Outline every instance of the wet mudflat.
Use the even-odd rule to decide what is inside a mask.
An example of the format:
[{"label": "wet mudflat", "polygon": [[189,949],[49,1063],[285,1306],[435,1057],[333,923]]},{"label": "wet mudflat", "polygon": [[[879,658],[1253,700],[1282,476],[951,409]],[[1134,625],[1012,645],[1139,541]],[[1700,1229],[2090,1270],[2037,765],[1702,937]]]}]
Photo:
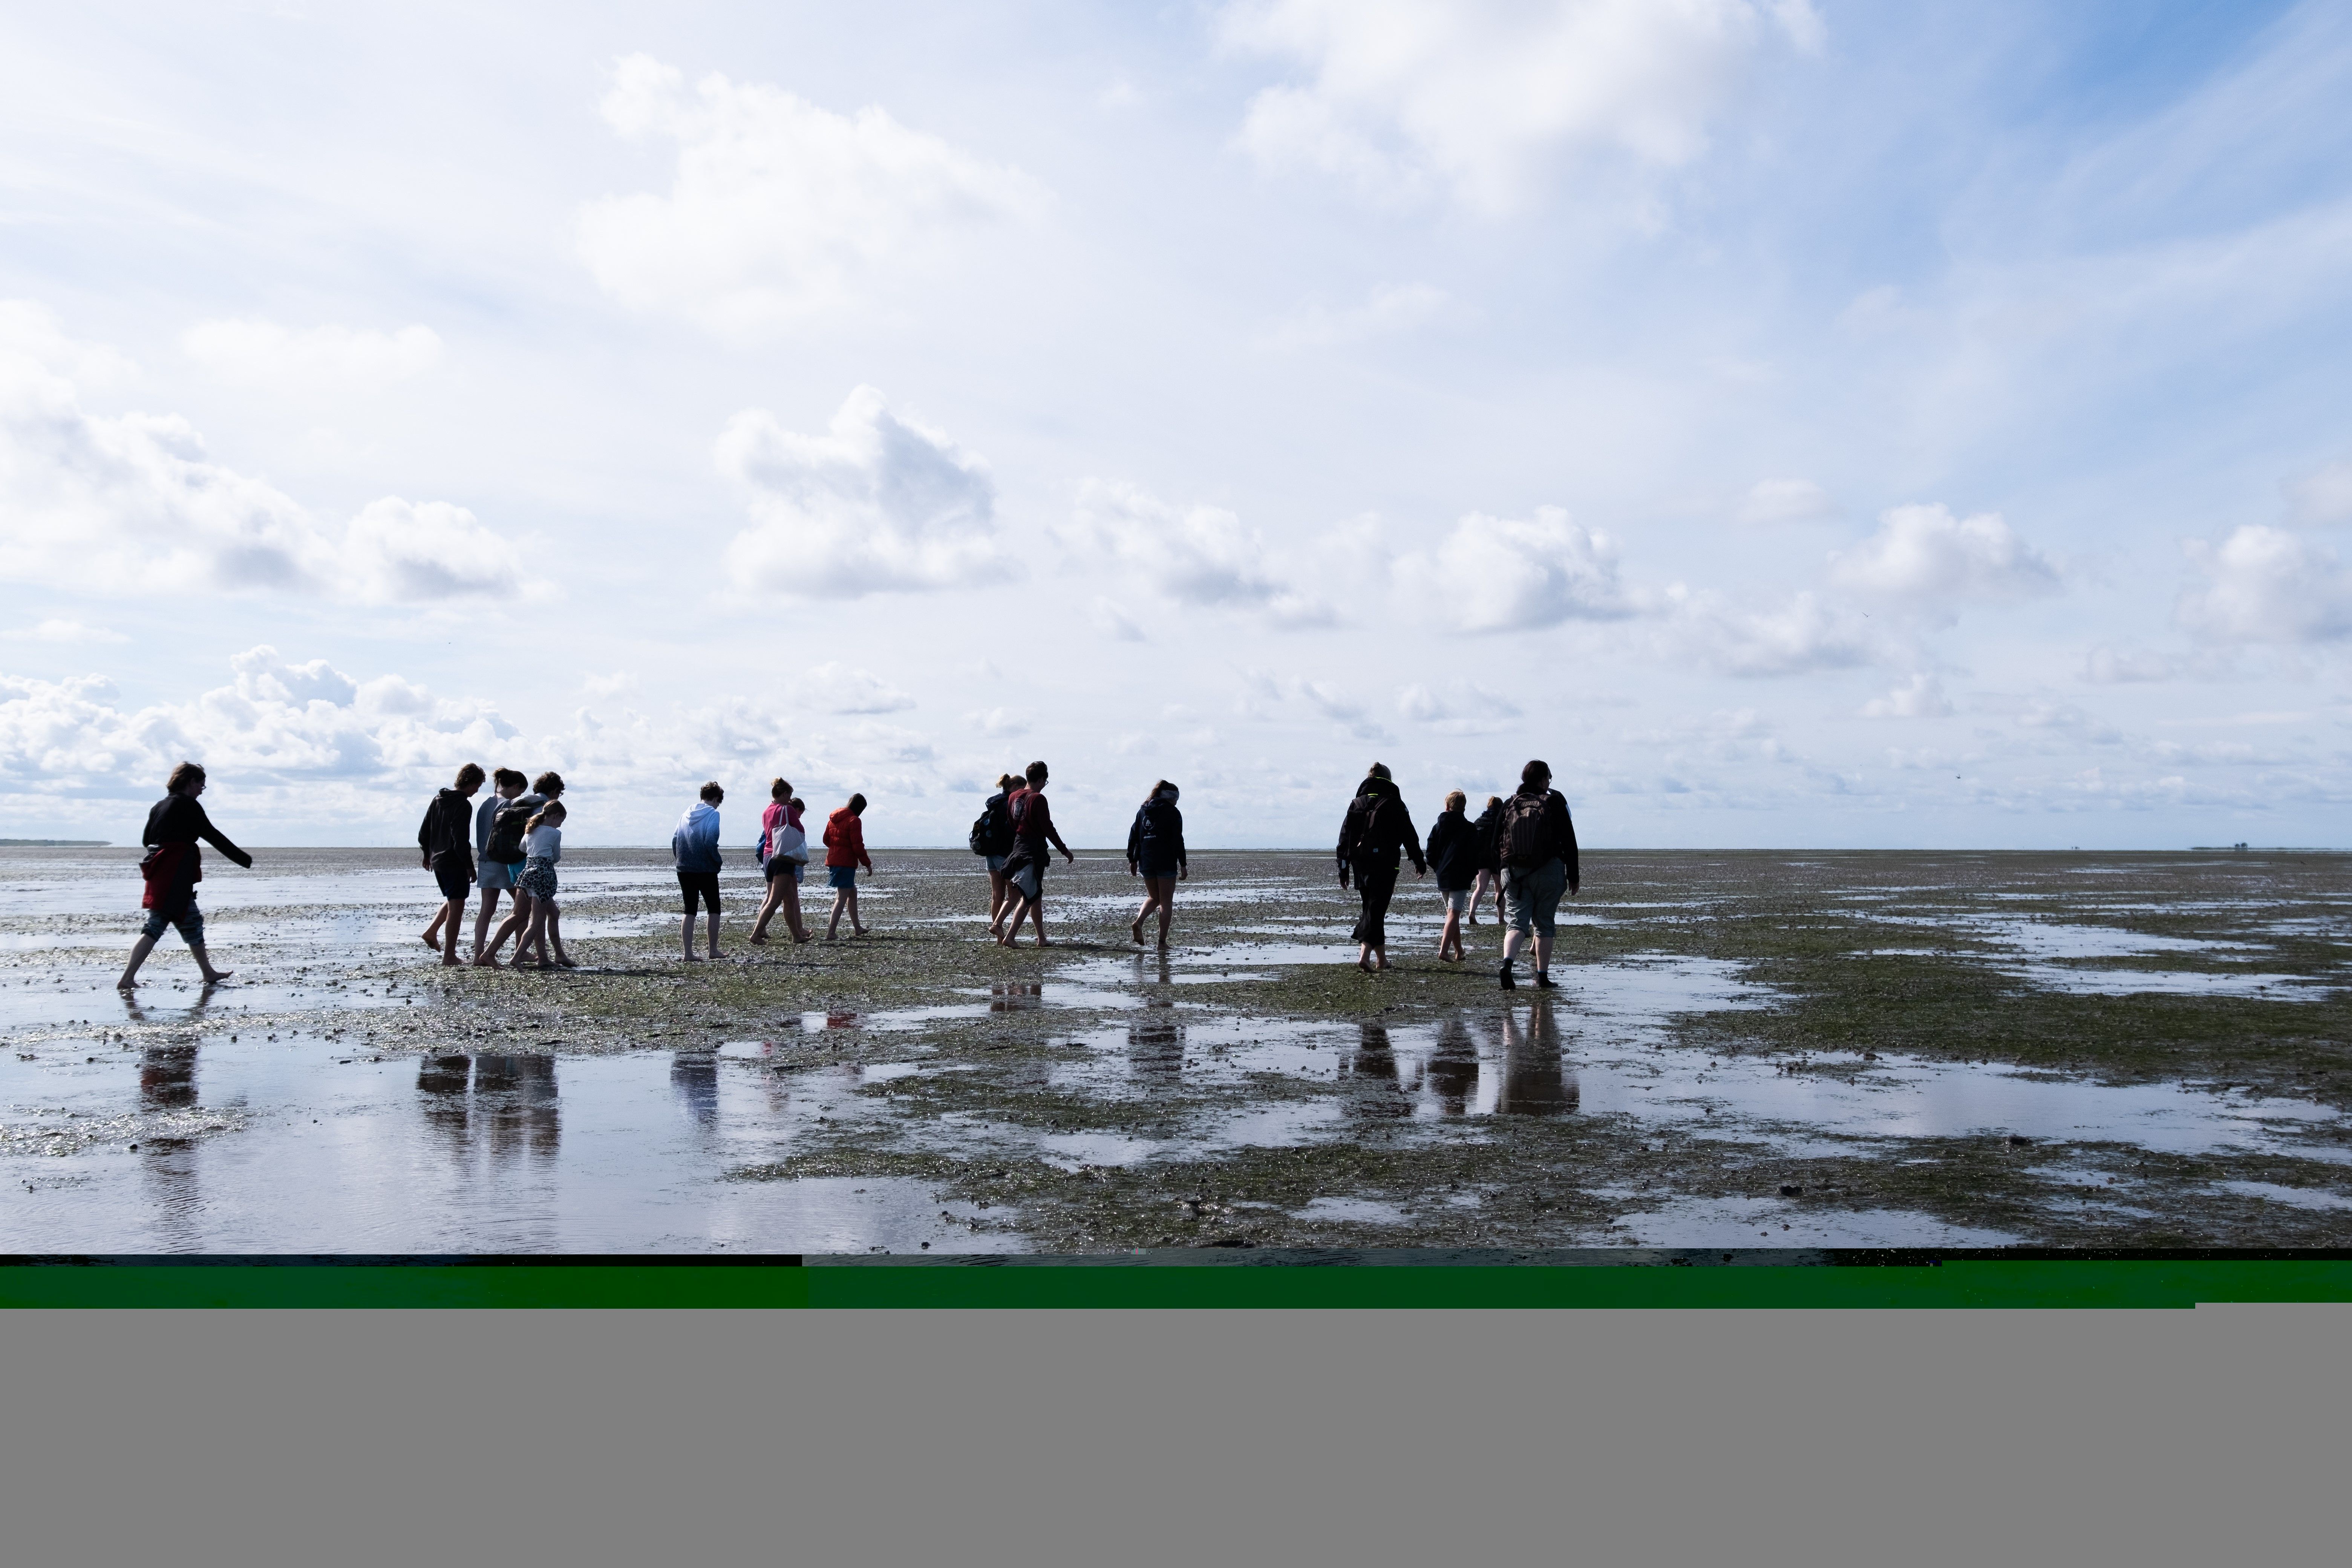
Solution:
[{"label": "wet mudflat", "polygon": [[961,852],[887,852],[863,899],[874,936],[834,944],[746,946],[756,879],[729,872],[726,963],[678,962],[674,879],[658,854],[577,852],[565,862],[565,925],[578,971],[441,971],[417,940],[434,892],[399,851],[268,851],[252,874],[210,860],[202,895],[214,951],[236,982],[205,993],[171,936],[127,1005],[110,987],[136,924],[135,856],[126,851],[0,849],[0,1250],[1079,1252],[1197,1246],[1545,1248],[1624,1246],[2346,1246],[2352,1230],[2352,860],[2331,855],[1594,854],[1561,934],[1557,993],[1496,988],[1496,927],[1481,922],[1465,968],[1435,962],[1435,897],[1408,877],[1391,921],[1392,972],[1360,974],[1345,939],[1351,915],[1319,854],[1202,854],[1181,894],[1177,947],[1139,954],[1124,928],[1139,891],[1115,855],[1092,854],[1048,877],[1050,950],[1000,951],[982,934],[985,879]]}]

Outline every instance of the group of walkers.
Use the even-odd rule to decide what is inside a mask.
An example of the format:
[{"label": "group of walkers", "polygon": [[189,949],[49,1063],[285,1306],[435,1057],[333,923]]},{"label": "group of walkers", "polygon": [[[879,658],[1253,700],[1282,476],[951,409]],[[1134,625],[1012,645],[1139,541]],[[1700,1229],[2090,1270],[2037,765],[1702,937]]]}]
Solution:
[{"label": "group of walkers", "polygon": [[[1423,842],[1388,767],[1375,762],[1350,801],[1337,841],[1338,878],[1362,903],[1351,936],[1365,971],[1388,970],[1386,918],[1406,857],[1419,877],[1433,871],[1445,912],[1437,949],[1443,962],[1466,961],[1463,932],[1490,893],[1506,932],[1498,984],[1514,990],[1517,957],[1530,951],[1536,987],[1549,989],[1558,903],[1580,889],[1577,840],[1568,807],[1542,761],[1528,762],[1511,797],[1490,796],[1479,818],[1468,819],[1465,792],[1453,790]],[[564,781],[551,769],[529,781],[517,769],[466,763],[426,807],[416,842],[443,899],[422,938],[447,967],[461,966],[457,944],[469,900],[480,891],[469,963],[497,968],[506,940],[516,936],[515,967],[575,968],[562,939],[559,889]],[[1076,860],[1055,826],[1045,794],[1050,771],[1042,760],[1002,776],[971,830],[968,847],[985,859],[990,881],[989,934],[1002,946],[1016,947],[1025,921],[1046,947],[1044,888],[1053,851]],[[146,922],[118,985],[127,992],[167,925],[182,931],[207,984],[228,977],[208,959],[194,887],[201,878],[200,838],[248,868],[253,858],[218,833],[198,803],[206,777],[195,763],[178,765],[143,830]],[[719,959],[722,785],[705,783],[674,830],[671,847],[683,903],[682,958],[688,963]],[[1136,812],[1125,848],[1129,874],[1142,879],[1146,894],[1129,928],[1138,946],[1155,915],[1158,947],[1169,946],[1176,884],[1190,876],[1178,786],[1160,779]],[[813,941],[799,897],[812,853],[803,824],[805,803],[777,777],[755,847],[765,890],[749,941],[762,946],[779,913],[794,944]],[[874,869],[863,836],[866,797],[856,793],[827,817],[821,838],[833,903],[824,940],[836,941],[845,913],[856,936],[868,933],[858,910],[856,873]],[[503,892],[510,910],[494,935],[489,928]],[[705,919],[706,953],[696,952],[697,917]],[[491,797],[471,804],[487,781]]]},{"label": "group of walkers", "polygon": [[1555,988],[1549,973],[1559,901],[1581,888],[1578,849],[1572,820],[1563,795],[1551,788],[1549,765],[1538,759],[1524,765],[1518,788],[1508,799],[1490,796],[1479,819],[1468,820],[1465,793],[1451,792],[1423,846],[1387,766],[1374,763],[1346,811],[1337,847],[1339,880],[1344,889],[1352,881],[1362,904],[1351,938],[1359,944],[1359,965],[1368,971],[1387,970],[1385,919],[1406,855],[1421,877],[1434,868],[1446,914],[1438,942],[1441,961],[1465,962],[1462,924],[1475,923],[1476,904],[1492,890],[1498,916],[1507,927],[1498,976],[1501,989],[1515,990],[1517,957],[1531,944],[1536,987]]}]

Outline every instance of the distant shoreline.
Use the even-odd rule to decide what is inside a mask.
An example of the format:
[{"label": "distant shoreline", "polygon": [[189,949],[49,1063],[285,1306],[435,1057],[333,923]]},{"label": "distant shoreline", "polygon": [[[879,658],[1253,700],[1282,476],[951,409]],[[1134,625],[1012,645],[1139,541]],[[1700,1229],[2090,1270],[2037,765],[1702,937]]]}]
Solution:
[{"label": "distant shoreline", "polygon": [[0,847],[110,847],[110,841],[79,839],[0,837]]}]

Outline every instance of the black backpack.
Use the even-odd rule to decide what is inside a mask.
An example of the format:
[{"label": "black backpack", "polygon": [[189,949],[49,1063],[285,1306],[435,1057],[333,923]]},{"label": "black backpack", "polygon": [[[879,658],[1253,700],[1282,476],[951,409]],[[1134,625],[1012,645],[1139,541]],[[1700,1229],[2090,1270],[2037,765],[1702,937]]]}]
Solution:
[{"label": "black backpack", "polygon": [[1390,797],[1377,794],[1359,795],[1351,803],[1349,815],[1353,829],[1349,858],[1351,867],[1360,871],[1370,868],[1384,868],[1384,857],[1380,856],[1375,847],[1374,831],[1380,816]]},{"label": "black backpack", "polygon": [[1516,794],[1505,803],[1496,829],[1496,854],[1501,867],[1522,870],[1537,869],[1553,857],[1547,853],[1544,816],[1549,796]]},{"label": "black backpack", "polygon": [[1003,794],[991,796],[971,827],[968,842],[972,854],[986,857],[999,856],[1010,853],[1013,844],[1014,833]]},{"label": "black backpack", "polygon": [[493,816],[491,828],[484,852],[485,858],[492,862],[510,864],[524,858],[523,839],[528,821],[536,808],[530,805],[511,803],[501,805]]}]

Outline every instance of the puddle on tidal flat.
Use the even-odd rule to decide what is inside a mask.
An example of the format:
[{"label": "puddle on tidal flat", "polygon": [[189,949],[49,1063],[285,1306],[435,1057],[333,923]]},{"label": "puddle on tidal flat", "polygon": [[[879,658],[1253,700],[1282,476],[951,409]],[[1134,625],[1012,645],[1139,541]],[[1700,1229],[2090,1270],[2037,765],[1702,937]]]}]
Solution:
[{"label": "puddle on tidal flat", "polygon": [[265,1251],[379,1252],[722,1250],[812,1252],[1023,1250],[1018,1237],[970,1231],[972,1208],[904,1177],[729,1181],[729,1172],[789,1152],[796,1129],[821,1114],[858,1112],[857,1079],[814,1073],[781,1078],[700,1052],[640,1052],[589,1058],[464,1054],[375,1058],[311,1039],[257,1042],[207,1038],[203,1044],[44,1053],[35,1060],[0,1059],[0,1173],[16,1195],[0,1209],[0,1251]]}]

